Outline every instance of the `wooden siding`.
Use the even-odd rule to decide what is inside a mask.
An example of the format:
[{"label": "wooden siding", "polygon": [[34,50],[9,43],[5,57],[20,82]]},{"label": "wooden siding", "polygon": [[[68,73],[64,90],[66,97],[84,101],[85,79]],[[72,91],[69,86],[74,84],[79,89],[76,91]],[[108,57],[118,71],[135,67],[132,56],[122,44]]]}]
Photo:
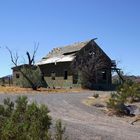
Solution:
[{"label": "wooden siding", "polygon": [[[71,69],[71,62],[63,62],[61,63],[53,63],[39,66],[46,82],[49,88],[50,87],[60,88],[67,87],[74,87],[81,86],[77,83],[78,84],[73,84],[74,79],[72,78],[74,78],[73,73]],[[67,71],[67,79],[65,79],[65,71]],[[55,79],[54,76],[52,78],[52,73],[55,74]]]}]

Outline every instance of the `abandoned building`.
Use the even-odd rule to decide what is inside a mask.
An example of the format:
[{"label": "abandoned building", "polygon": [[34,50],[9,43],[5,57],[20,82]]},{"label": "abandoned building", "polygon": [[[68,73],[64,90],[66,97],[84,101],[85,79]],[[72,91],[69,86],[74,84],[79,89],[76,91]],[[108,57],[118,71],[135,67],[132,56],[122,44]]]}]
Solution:
[{"label": "abandoned building", "polygon": [[55,88],[61,88],[70,87],[68,88],[77,87],[84,87],[100,89],[106,89],[110,88],[112,83],[112,79],[111,70],[113,65],[111,60],[107,55],[97,44],[93,38],[92,40],[84,42],[76,43],[72,45],[64,46],[66,47],[55,48],[44,57],[37,64],[41,71],[48,86],[48,87]]}]

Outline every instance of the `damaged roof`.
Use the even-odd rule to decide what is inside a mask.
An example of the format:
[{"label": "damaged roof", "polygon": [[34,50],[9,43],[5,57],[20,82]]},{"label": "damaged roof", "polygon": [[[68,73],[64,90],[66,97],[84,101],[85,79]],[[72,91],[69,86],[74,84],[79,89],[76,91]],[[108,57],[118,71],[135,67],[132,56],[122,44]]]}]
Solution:
[{"label": "damaged roof", "polygon": [[67,62],[72,61],[75,57],[76,52],[77,52],[81,49],[88,43],[90,42],[88,41],[84,41],[86,42],[81,42],[75,43],[71,45],[68,45],[64,47],[55,48],[44,57],[40,60],[42,61],[37,62],[36,65],[41,65],[53,63],[62,62]]}]

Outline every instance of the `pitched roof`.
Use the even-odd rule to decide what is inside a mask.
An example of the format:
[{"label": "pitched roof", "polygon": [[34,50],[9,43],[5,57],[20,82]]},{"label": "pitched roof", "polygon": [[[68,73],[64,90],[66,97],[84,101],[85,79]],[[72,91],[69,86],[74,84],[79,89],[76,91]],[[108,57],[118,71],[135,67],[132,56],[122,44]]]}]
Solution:
[{"label": "pitched roof", "polygon": [[14,70],[18,70],[22,68],[32,68],[33,69],[37,67],[34,65],[24,64],[20,64],[22,65],[15,66],[10,69]]},{"label": "pitched roof", "polygon": [[75,53],[79,51],[81,49],[88,43],[90,42],[88,41],[84,41],[86,42],[82,42],[71,44],[73,45],[68,45],[64,47],[55,48],[44,57],[43,57],[41,61],[37,62],[36,65],[40,65],[52,63],[63,62],[67,62],[72,61],[75,57]]}]

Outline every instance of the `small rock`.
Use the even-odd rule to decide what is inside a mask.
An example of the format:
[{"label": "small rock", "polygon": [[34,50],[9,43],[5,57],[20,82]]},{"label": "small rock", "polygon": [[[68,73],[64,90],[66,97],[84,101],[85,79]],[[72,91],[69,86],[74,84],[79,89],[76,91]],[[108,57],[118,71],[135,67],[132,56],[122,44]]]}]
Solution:
[{"label": "small rock", "polygon": [[95,107],[106,107],[102,104],[96,104],[98,103],[94,104]]}]

